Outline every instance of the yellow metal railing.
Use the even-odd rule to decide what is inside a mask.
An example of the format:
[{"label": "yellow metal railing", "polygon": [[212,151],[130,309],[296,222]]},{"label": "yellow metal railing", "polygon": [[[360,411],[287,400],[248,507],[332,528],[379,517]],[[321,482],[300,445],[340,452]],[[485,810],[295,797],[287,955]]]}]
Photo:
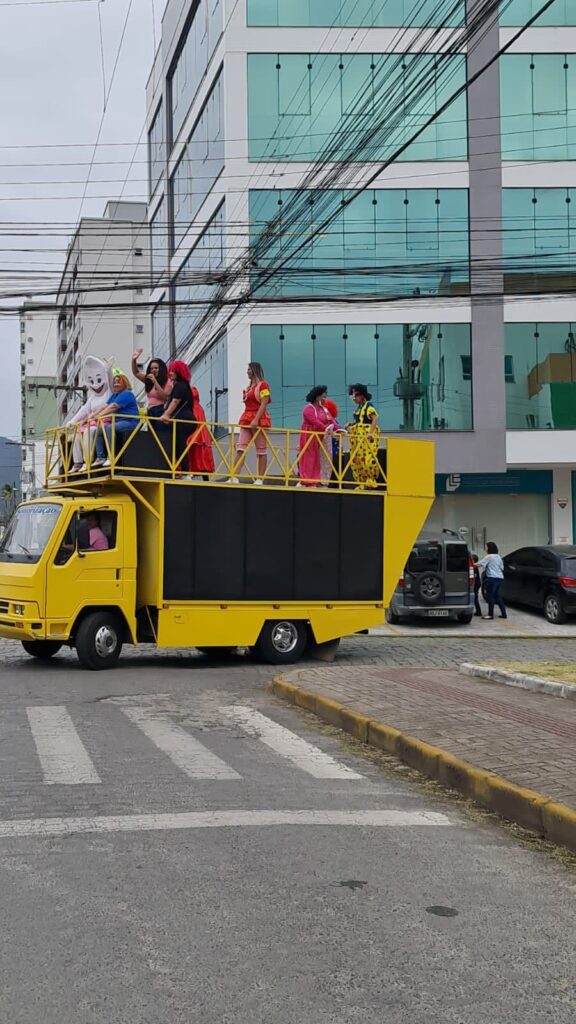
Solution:
[{"label": "yellow metal railing", "polygon": [[[88,426],[57,427],[46,432],[46,479],[48,488],[124,476],[135,476],[139,478],[182,480],[196,477],[219,483],[253,483],[257,481],[273,486],[380,491],[386,488],[386,441],[364,429],[352,428],[350,432],[318,434],[271,427],[254,429],[242,459],[237,449],[241,429],[236,425],[203,423],[175,420],[163,425],[152,417],[110,417],[106,418],[110,438],[97,421]],[[197,468],[195,453],[200,446],[213,457],[213,468]],[[96,438],[99,433],[103,442],[105,457],[102,463],[96,456]],[[117,419],[133,422],[129,430],[117,431],[114,426]],[[82,469],[75,470],[75,455],[81,450],[83,458]],[[257,457],[259,447],[264,455],[263,441],[265,445],[265,466]]]}]

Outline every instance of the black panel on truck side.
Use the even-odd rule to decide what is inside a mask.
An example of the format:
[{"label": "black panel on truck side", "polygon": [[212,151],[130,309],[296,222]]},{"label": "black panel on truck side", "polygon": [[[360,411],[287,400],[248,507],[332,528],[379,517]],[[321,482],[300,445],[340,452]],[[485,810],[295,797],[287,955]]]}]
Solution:
[{"label": "black panel on truck side", "polygon": [[304,493],[298,490],[216,487],[209,484],[186,486],[166,484],[165,489],[164,600],[265,601],[380,601],[383,589],[383,496],[342,494],[333,492]]}]

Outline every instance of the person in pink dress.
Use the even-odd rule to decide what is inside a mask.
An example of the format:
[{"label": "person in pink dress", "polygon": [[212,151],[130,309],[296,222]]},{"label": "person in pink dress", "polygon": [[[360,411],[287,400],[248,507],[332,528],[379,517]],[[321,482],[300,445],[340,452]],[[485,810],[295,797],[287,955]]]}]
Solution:
[{"label": "person in pink dress", "polygon": [[325,485],[330,481],[333,469],[332,458],[333,454],[332,441],[334,433],[342,431],[337,421],[324,403],[327,393],[327,387],[319,385],[312,388],[306,398],[306,404],[303,410],[303,414],[299,444],[300,453],[298,460],[299,486],[310,487]]}]

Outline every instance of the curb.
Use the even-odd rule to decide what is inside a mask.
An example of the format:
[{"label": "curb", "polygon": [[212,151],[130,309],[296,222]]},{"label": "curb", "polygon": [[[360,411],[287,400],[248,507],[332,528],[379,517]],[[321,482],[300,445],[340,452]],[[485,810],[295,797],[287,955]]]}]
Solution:
[{"label": "curb", "polygon": [[539,677],[489,666],[476,665],[472,663],[463,663],[458,667],[461,674],[483,678],[496,682],[534,692],[543,693],[570,700],[576,700],[576,686],[552,681]]},{"label": "curb", "polygon": [[272,690],[276,695],[299,707],[311,712],[329,724],[350,734],[360,741],[393,756],[428,777],[451,789],[455,789],[471,800],[509,820],[517,823],[553,843],[563,846],[576,853],[576,811],[564,804],[556,802],[535,791],[518,786],[493,772],[478,768],[440,748],[413,737],[387,724],[380,722],[322,695],[288,682],[280,675],[272,681]]}]

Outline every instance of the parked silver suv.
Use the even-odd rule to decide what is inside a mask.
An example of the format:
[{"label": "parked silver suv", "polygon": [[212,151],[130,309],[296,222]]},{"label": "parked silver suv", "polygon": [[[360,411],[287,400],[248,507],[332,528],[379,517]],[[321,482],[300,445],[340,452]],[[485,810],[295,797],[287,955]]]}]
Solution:
[{"label": "parked silver suv", "polygon": [[474,613],[474,570],[467,545],[455,532],[444,530],[438,533],[423,532],[415,543],[386,613],[387,623],[394,624],[413,617],[440,618],[452,618],[462,623],[470,623]]}]

